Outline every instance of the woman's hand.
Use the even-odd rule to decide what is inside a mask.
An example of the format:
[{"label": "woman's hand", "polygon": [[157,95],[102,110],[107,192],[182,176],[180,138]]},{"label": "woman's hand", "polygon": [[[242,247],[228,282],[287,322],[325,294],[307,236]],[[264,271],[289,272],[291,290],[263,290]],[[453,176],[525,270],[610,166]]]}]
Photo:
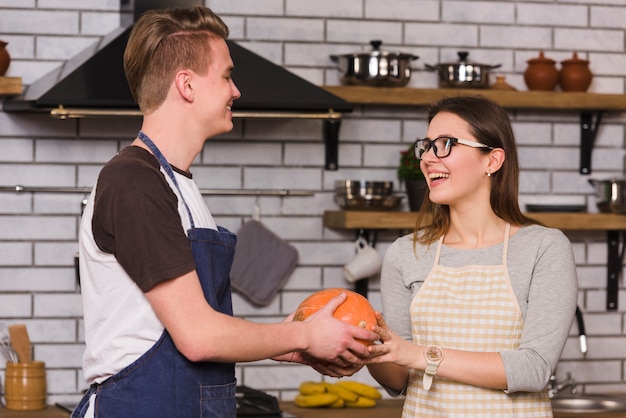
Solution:
[{"label": "woman's hand", "polygon": [[338,378],[346,376],[351,376],[360,370],[363,366],[363,364],[353,364],[343,367],[334,363],[314,358],[304,353],[295,352],[290,354],[290,357],[288,361],[307,365],[324,375]]},{"label": "woman's hand", "polygon": [[389,328],[383,318],[381,312],[376,312],[377,324],[371,330],[380,336],[380,344],[373,344],[367,347],[371,357],[366,360],[366,364],[392,363],[405,368],[424,368],[420,347],[402,338]]}]

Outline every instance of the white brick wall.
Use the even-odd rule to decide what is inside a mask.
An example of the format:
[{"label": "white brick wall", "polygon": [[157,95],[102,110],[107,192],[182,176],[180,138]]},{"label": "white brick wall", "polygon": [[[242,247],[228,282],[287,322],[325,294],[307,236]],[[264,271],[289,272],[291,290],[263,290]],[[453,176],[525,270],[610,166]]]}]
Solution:
[{"label": "white brick wall", "polygon": [[[383,39],[384,47],[418,55],[410,87],[436,87],[438,77],[423,66],[456,59],[457,50],[469,50],[471,60],[503,66],[497,71],[518,89],[525,90],[522,74],[529,60],[541,50],[558,62],[571,57],[574,51],[590,61],[595,76],[591,92],[621,94],[625,92],[626,60],[624,39],[626,8],[622,0],[467,1],[459,0],[357,0],[304,2],[300,0],[209,0],[205,2],[221,15],[230,26],[232,39],[317,84],[339,84],[339,74],[329,55],[369,49],[370,39]],[[341,128],[338,171],[325,171],[320,121],[236,121],[234,131],[209,142],[192,167],[200,187],[302,189],[314,192],[313,196],[258,199],[265,224],[298,248],[301,262],[279,296],[267,308],[255,308],[234,294],[235,313],[254,321],[278,321],[294,309],[307,294],[322,287],[346,286],[340,267],[353,255],[354,232],[325,229],[322,224],[322,212],[336,207],[332,195],[334,179],[353,178],[394,181],[399,152],[426,129],[425,115],[420,108],[359,107],[345,118]],[[85,386],[80,369],[83,336],[80,299],[75,280],[73,261],[82,194],[0,192],[0,322],[26,322],[35,346],[35,356],[48,365],[49,401],[76,401]],[[140,119],[51,120],[48,116],[0,113],[0,186],[91,187],[102,165],[135,135]],[[0,0],[0,39],[8,41],[13,61],[7,75],[21,77],[29,85],[114,29],[120,21],[119,0]],[[570,371],[587,392],[626,391],[626,287],[621,283],[619,312],[606,312],[606,236],[601,232],[569,232],[575,252],[581,288],[579,302],[585,313],[590,352],[584,357],[579,351],[575,324],[558,369],[559,378]],[[578,171],[580,134],[579,117],[574,111],[511,111],[522,166],[520,202],[585,204],[594,212],[593,189]],[[299,381],[320,378],[309,368],[265,361],[238,366],[239,382],[290,399]],[[593,156],[593,179],[623,174],[626,114],[607,113],[600,128]],[[254,211],[255,197],[207,196],[206,200],[219,223],[235,231]],[[378,248],[381,255],[399,232],[382,230],[378,235]],[[371,281],[371,303],[380,308],[379,280]],[[367,372],[360,372],[356,378],[372,382]]]}]

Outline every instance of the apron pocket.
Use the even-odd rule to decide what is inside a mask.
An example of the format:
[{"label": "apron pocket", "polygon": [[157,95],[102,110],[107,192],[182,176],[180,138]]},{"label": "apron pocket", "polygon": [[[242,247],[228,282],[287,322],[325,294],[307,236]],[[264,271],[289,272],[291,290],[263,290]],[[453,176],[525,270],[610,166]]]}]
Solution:
[{"label": "apron pocket", "polygon": [[235,397],[236,391],[236,380],[231,383],[224,385],[215,385],[201,386],[200,391],[201,389],[201,417],[206,418],[236,418],[236,401]]}]

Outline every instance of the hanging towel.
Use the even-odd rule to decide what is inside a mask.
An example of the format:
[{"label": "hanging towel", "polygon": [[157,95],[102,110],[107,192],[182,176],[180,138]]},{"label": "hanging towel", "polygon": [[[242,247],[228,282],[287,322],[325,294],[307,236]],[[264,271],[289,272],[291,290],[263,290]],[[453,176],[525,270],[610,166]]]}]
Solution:
[{"label": "hanging towel", "polygon": [[250,220],[244,224],[238,232],[234,259],[230,274],[232,287],[250,302],[259,306],[266,306],[271,302],[288,279],[297,264],[298,258],[297,250],[264,226],[260,221]]}]

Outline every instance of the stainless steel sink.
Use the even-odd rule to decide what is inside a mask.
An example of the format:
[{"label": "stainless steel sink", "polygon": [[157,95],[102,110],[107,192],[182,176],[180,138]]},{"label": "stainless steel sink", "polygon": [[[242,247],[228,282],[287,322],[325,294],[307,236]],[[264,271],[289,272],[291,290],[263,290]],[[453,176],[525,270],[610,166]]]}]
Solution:
[{"label": "stainless steel sink", "polygon": [[553,411],[565,413],[579,413],[583,414],[596,413],[621,412],[626,412],[626,397],[594,395],[583,395],[579,396],[558,396],[551,399]]}]

